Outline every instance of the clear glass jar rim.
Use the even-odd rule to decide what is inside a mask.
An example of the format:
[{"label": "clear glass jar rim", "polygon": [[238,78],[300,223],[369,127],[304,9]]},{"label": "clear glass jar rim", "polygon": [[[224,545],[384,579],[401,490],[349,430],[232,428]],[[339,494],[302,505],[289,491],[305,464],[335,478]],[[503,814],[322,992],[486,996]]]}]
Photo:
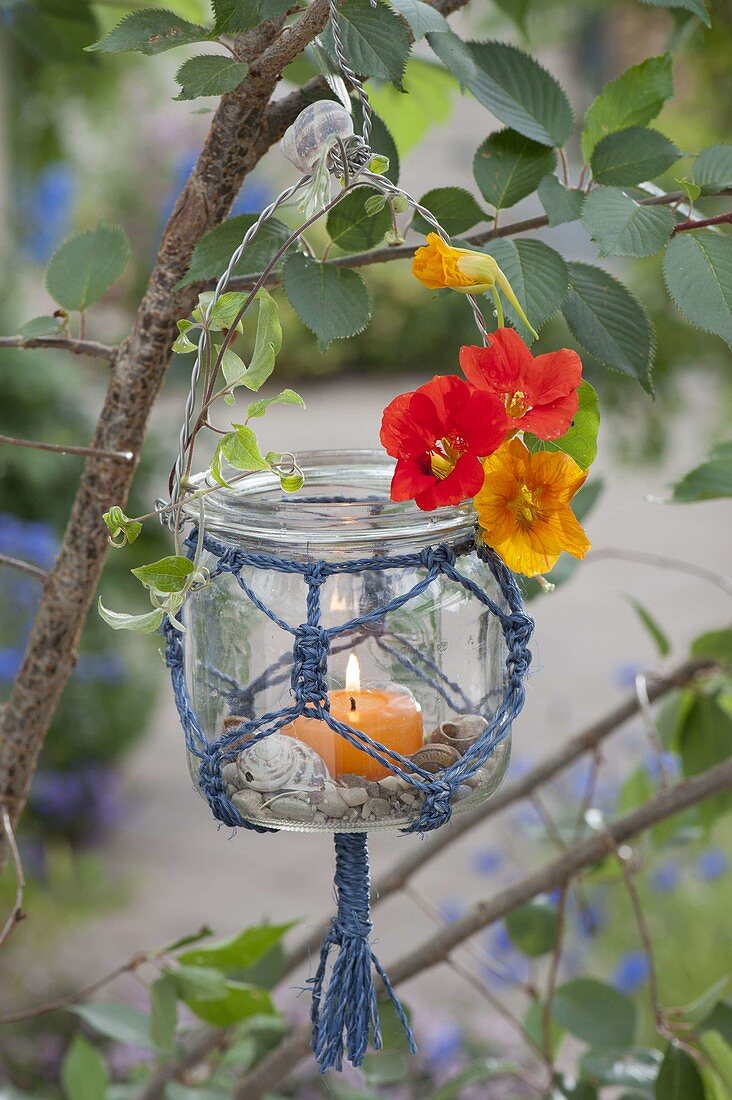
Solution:
[{"label": "clear glass jar rim", "polygon": [[[269,471],[255,471],[228,488],[220,488],[184,505],[183,511],[188,519],[199,520],[202,505],[205,529],[213,535],[235,543],[283,553],[283,557],[310,557],[329,553],[348,554],[384,543],[391,552],[399,553],[441,543],[457,544],[473,538],[476,520],[471,501],[425,513],[412,501],[392,502],[388,495],[395,462],[381,450],[325,450],[298,453],[297,460],[305,475],[305,485],[297,494],[285,495],[276,476]],[[216,484],[208,471],[191,477],[190,486],[195,489],[213,488]],[[224,477],[232,478],[238,471],[224,471]]]}]

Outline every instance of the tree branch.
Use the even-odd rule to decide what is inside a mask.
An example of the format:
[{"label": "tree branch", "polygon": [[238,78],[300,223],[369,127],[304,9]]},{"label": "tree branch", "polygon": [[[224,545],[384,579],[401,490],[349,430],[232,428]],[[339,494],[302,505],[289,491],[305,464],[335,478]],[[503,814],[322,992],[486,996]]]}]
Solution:
[{"label": "tree branch", "polygon": [[673,230],[673,235],[686,231],[701,229],[718,225],[732,223],[732,212],[728,212],[716,216],[703,219],[691,219],[678,223]]},{"label": "tree branch", "polygon": [[[474,906],[471,910],[386,968],[393,985],[397,986],[445,961],[453,950],[466,939],[506,916],[510,912],[541,894],[547,893],[615,851],[617,845],[625,843],[654,825],[713,796],[732,789],[732,758],[701,774],[676,785],[630,813],[608,824],[604,831],[593,834],[558,858],[542,866],[493,897]],[[233,1095],[233,1100],[260,1100],[291,1072],[309,1051],[310,1027],[303,1027],[295,1030],[243,1078]]]},{"label": "tree branch", "polygon": [[25,878],[20,854],[14,834],[11,820],[7,810],[3,805],[0,815],[3,827],[3,831],[7,839],[8,846],[11,853],[15,869],[16,881],[16,892],[14,904],[12,910],[8,916],[0,933],[0,947],[6,942],[16,927],[25,917],[22,907],[25,888]]},{"label": "tree branch", "polygon": [[[141,451],[149,416],[169,363],[177,319],[189,313],[195,301],[195,289],[176,290],[198,240],[226,217],[244,179],[273,142],[265,110],[284,69],[323,28],[328,18],[328,0],[314,0],[298,20],[268,44],[259,43],[260,53],[252,58],[246,78],[237,89],[221,98],[200,156],[168,220],[131,333],[118,349],[111,367],[108,388],[91,445],[94,451]],[[6,804],[13,826],[20,817],[47,730],[65,684],[73,668],[78,642],[108,551],[107,533],[99,518],[113,503],[125,507],[135,467],[134,463],[113,465],[93,454],[87,458],[54,568],[49,575],[28,641],[22,665],[3,710],[0,737],[0,802]],[[8,850],[3,837],[0,841],[0,867]]]},{"label": "tree branch", "polygon": [[19,336],[0,337],[0,348],[37,349],[52,349],[65,351],[72,354],[105,360],[110,363],[114,362],[117,351],[116,347],[93,341],[57,336],[51,336],[27,338]]}]

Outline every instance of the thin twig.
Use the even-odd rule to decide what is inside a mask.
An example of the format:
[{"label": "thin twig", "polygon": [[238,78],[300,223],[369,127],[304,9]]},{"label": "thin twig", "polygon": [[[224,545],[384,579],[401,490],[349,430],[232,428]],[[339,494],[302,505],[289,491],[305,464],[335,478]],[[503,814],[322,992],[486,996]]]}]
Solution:
[{"label": "thin twig", "polygon": [[40,1017],[88,1000],[98,992],[121,976],[133,972],[156,956],[156,952],[138,952],[127,961],[110,972],[81,990],[67,996],[60,997],[32,1008],[17,1011],[0,1017],[0,1026],[15,1024]]},{"label": "thin twig", "polygon": [[22,909],[25,887],[25,878],[20,854],[14,833],[10,816],[6,808],[2,807],[1,819],[15,869],[16,883],[16,889],[14,905],[0,933],[0,947],[6,942],[16,927],[26,916]]},{"label": "thin twig", "polygon": [[114,362],[118,349],[114,346],[110,346],[96,341],[60,336],[47,336],[27,338],[19,336],[0,337],[0,348],[27,349],[45,349],[62,350],[72,354],[105,360],[110,363]]},{"label": "thin twig", "polygon": [[671,779],[664,760],[664,751],[654,719],[648,694],[647,679],[645,673],[638,673],[634,680],[634,684],[640,707],[640,712],[646,736],[657,763],[659,784],[662,790],[670,787]]},{"label": "thin twig", "polygon": [[92,447],[61,444],[54,444],[41,441],[23,439],[0,435],[0,444],[45,451],[67,455],[91,456],[112,459],[129,463],[133,463],[135,457],[133,451],[122,451],[102,449]]},{"label": "thin twig", "polygon": [[551,956],[541,1019],[544,1056],[550,1071],[550,1085],[554,1067],[554,1057],[552,1037],[552,1007],[562,953],[566,920],[566,911],[569,888],[568,881],[561,884],[557,908],[557,921],[554,945]]},{"label": "thin twig", "polygon": [[607,547],[590,551],[585,558],[585,562],[597,563],[606,560],[614,560],[627,561],[686,574],[707,581],[728,595],[732,596],[732,577],[694,563],[659,554],[613,547]]},{"label": "thin twig", "polygon": [[45,580],[48,575],[47,571],[33,564],[5,554],[0,554],[0,565],[12,568],[20,571],[42,582]]},{"label": "thin twig", "polygon": [[728,212],[716,216],[703,219],[689,219],[683,222],[677,223],[673,230],[672,235],[687,231],[697,230],[722,224],[727,224],[732,223],[732,212]]}]

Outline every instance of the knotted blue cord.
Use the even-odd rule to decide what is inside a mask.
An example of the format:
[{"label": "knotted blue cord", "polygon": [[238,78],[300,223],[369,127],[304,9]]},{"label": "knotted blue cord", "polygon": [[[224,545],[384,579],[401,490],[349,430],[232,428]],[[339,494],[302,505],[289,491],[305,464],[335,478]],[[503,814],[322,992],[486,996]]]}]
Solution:
[{"label": "knotted blue cord", "polygon": [[[475,774],[507,735],[525,700],[524,680],[531,659],[528,647],[534,623],[525,612],[514,575],[490,548],[480,545],[476,554],[486,563],[498,585],[507,610],[457,568],[458,556],[476,551],[472,543],[453,548],[441,544],[415,553],[342,562],[296,561],[226,545],[204,533],[203,546],[216,560],[210,577],[231,574],[247,599],[265,616],[293,639],[292,655],[281,657],[245,689],[216,669],[208,670],[224,687],[215,689],[233,705],[246,705],[241,723],[209,742],[192,707],[185,678],[183,636],[169,619],[165,619],[166,661],[170,669],[175,700],[189,751],[199,759],[199,784],[216,818],[227,825],[262,832],[274,831],[245,819],[227,795],[220,768],[240,754],[244,739],[249,748],[301,716],[318,719],[343,738],[410,784],[422,797],[419,814],[403,832],[427,832],[449,821],[457,788]],[[435,777],[410,759],[335,718],[330,711],[327,677],[329,654],[373,637],[377,645],[438,692],[457,713],[482,713],[486,700],[475,707],[459,686],[444,675],[437,664],[406,639],[386,631],[385,619],[421,594],[441,575],[462,587],[498,620],[507,646],[505,692],[481,735],[456,762]],[[365,832],[335,833],[337,911],[322,947],[318,970],[312,982],[313,1049],[321,1072],[342,1067],[344,1048],[352,1065],[361,1065],[370,1038],[377,1050],[381,1045],[373,971],[377,973],[414,1050],[414,1040],[402,1007],[369,945],[370,915],[368,858]],[[386,597],[378,606],[337,626],[322,626],[320,590],[329,577],[360,573],[373,577],[368,594]],[[300,575],[307,586],[305,622],[293,627],[265,604],[242,575],[244,568]],[[293,702],[276,711],[255,716],[254,695],[272,682],[285,682],[289,676]],[[390,585],[377,583],[390,570],[420,570],[424,573],[407,592],[392,596]],[[195,529],[184,545],[192,558],[198,537]],[[339,948],[325,989],[330,951]],[[454,695],[465,701],[454,707]]]},{"label": "knotted blue cord", "polygon": [[[374,1049],[382,1049],[382,1043],[373,973],[375,969],[406,1033],[410,1052],[416,1052],[416,1044],[406,1015],[368,941],[371,931],[370,880],[366,833],[335,833],[336,866],[334,884],[338,910],[322,943],[318,969],[312,980],[312,1048],[321,1074],[332,1068],[341,1071],[344,1051],[353,1067],[362,1064],[370,1039]],[[334,947],[339,949],[331,969],[327,990],[323,992],[330,952]]]}]

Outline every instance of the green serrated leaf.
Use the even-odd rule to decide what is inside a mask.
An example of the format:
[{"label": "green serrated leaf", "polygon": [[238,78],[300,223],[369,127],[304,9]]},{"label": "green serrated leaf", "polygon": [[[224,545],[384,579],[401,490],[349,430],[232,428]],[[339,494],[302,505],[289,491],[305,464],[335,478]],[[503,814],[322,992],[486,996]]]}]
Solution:
[{"label": "green serrated leaf", "polygon": [[371,189],[360,189],[345,194],[337,205],[329,212],[326,223],[327,232],[332,242],[344,251],[357,252],[371,249],[380,243],[391,224],[390,211],[383,205],[377,210],[376,201],[383,197]]},{"label": "green serrated leaf", "polygon": [[638,618],[652,639],[660,656],[663,657],[667,656],[671,650],[671,645],[667,635],[660,626],[657,621],[645,607],[638,601],[632,597],[626,596],[627,601],[637,614]]},{"label": "green serrated leaf", "polygon": [[430,32],[439,32],[449,30],[449,25],[445,17],[431,5],[423,2],[423,0],[390,0],[391,4],[407,23],[415,40],[418,40]]},{"label": "green serrated leaf", "polygon": [[[480,222],[486,220],[487,216],[471,193],[460,187],[443,187],[433,189],[424,194],[420,200],[420,204],[430,211],[450,236],[461,234]],[[435,230],[421,215],[415,214],[411,226],[418,232],[426,234]]]},{"label": "green serrated leaf", "polygon": [[546,954],[552,950],[556,940],[558,919],[556,909],[542,902],[530,902],[512,911],[507,917],[505,923],[508,936],[518,950],[529,957],[538,957]]},{"label": "green serrated leaf", "polygon": [[660,250],[671,236],[676,221],[670,210],[660,206],[641,206],[620,189],[612,187],[596,187],[585,199],[582,210],[581,222],[597,246],[599,256],[615,255],[641,257],[650,255]]},{"label": "green serrated leaf", "polygon": [[185,591],[189,577],[194,571],[194,564],[190,559],[181,555],[170,555],[152,563],[130,570],[148,590],[163,593],[177,593]]},{"label": "green serrated leaf", "polygon": [[158,54],[178,46],[204,41],[211,37],[211,32],[205,27],[193,24],[182,18],[176,13],[168,10],[155,8],[135,11],[124,17],[120,23],[97,42],[85,48],[89,51],[112,53],[136,51],[149,55]]},{"label": "green serrated leaf", "polygon": [[289,922],[281,925],[263,925],[251,927],[226,939],[201,947],[197,947],[181,955],[180,962],[185,965],[212,967],[225,973],[246,969],[252,966],[279,943],[296,922]]},{"label": "green serrated leaf", "polygon": [[706,230],[678,234],[667,247],[663,265],[664,278],[669,294],[684,317],[697,328],[720,337],[732,347],[732,238]]},{"label": "green serrated leaf", "polygon": [[255,344],[248,370],[242,380],[242,384],[252,391],[258,391],[273,372],[277,355],[282,346],[282,328],[279,320],[277,304],[270,294],[263,288],[258,291],[256,296],[259,308]]},{"label": "green serrated leaf", "polygon": [[[226,268],[231,255],[240,244],[245,234],[258,218],[258,214],[244,214],[230,218],[204,235],[195,248],[187,274],[176,286],[175,290],[194,283],[217,279]],[[233,272],[234,277],[253,274],[262,270],[290,235],[289,227],[277,219],[269,219],[259,230],[245,250],[243,255]]]},{"label": "green serrated leaf", "polygon": [[174,1038],[177,1026],[177,1002],[176,987],[168,974],[164,974],[154,981],[150,987],[150,1020],[149,1024],[150,1036],[156,1050],[164,1056],[172,1053]]},{"label": "green serrated leaf", "polygon": [[232,91],[242,82],[248,71],[248,63],[235,61],[231,56],[217,55],[199,55],[185,61],[176,73],[175,80],[182,88],[175,100],[191,100],[204,96],[219,96]]},{"label": "green serrated leaf", "polygon": [[703,658],[711,658],[717,660],[721,663],[732,666],[732,628],[706,632],[695,639],[691,647],[691,654],[696,657]]},{"label": "green serrated leaf", "polygon": [[320,351],[325,351],[333,340],[350,337],[363,330],[370,320],[371,304],[369,292],[362,278],[354,271],[320,263],[301,254],[292,254],[285,263],[283,284],[286,296],[302,321],[316,334]]},{"label": "green serrated leaf", "polygon": [[[345,53],[354,70],[361,75],[390,81],[397,85],[401,84],[410,50],[410,39],[403,22],[389,7],[382,3],[372,7],[369,0],[347,0],[338,10],[338,21]],[[332,31],[329,26],[322,36],[322,41],[331,58],[335,59]]]},{"label": "green serrated leaf", "polygon": [[234,425],[235,431],[222,437],[219,444],[220,453],[234,468],[245,471],[265,470],[269,468],[269,464],[261,453],[255,434],[251,429],[244,425]]},{"label": "green serrated leaf", "polygon": [[148,1018],[144,1012],[127,1004],[112,1002],[98,1002],[89,1004],[71,1006],[66,1010],[83,1020],[100,1035],[118,1042],[139,1046],[145,1049],[152,1049],[152,1042],[150,1038]]},{"label": "green serrated leaf", "polygon": [[693,205],[702,193],[702,187],[688,178],[685,177],[675,180],[681,190],[689,203]]},{"label": "green serrated leaf", "polygon": [[591,265],[573,262],[568,265],[570,276],[570,294],[563,308],[563,313],[571,331],[579,343],[605,366],[636,379],[647,392],[652,392],[650,377],[655,344],[655,339],[650,319],[641,303],[621,283],[608,273]]},{"label": "green serrated leaf", "polygon": [[590,162],[595,182],[602,184],[620,186],[630,185],[651,180],[670,168],[681,156],[680,150],[664,135],[655,130],[635,126],[614,132],[599,141],[594,150]]},{"label": "green serrated leaf", "polygon": [[46,287],[54,299],[65,309],[83,311],[100,298],[116,281],[122,273],[130,254],[130,246],[124,230],[120,226],[99,224],[96,228],[70,238],[62,243],[52,257],[46,272]]},{"label": "green serrated leaf", "polygon": [[98,1051],[81,1035],[75,1035],[61,1065],[61,1080],[67,1100],[105,1100],[109,1077],[104,1061]]},{"label": "green serrated leaf", "polygon": [[27,321],[19,330],[19,334],[24,340],[28,340],[38,337],[50,335],[58,335],[61,327],[58,319],[52,316],[40,316]]},{"label": "green serrated leaf", "polygon": [[709,14],[702,0],[641,0],[641,2],[650,6],[687,11],[697,16],[706,26],[710,26],[711,22]]},{"label": "green serrated leaf", "polygon": [[705,149],[697,156],[692,169],[692,178],[705,194],[713,193],[732,186],[732,144],[718,144]]},{"label": "green serrated leaf", "polygon": [[[552,248],[540,241],[532,240],[497,239],[484,246],[484,250],[494,258],[510,283],[528,319],[537,331],[562,308],[569,292],[569,271],[563,258]],[[506,303],[506,316],[525,341],[530,344],[534,337],[520,319],[511,305]]]},{"label": "green serrated leaf", "polygon": [[636,1010],[632,1001],[615,987],[591,978],[578,978],[557,987],[552,1006],[552,1014],[562,1027],[576,1037],[594,1047],[624,1049],[632,1044],[636,1025]]},{"label": "green serrated leaf", "polygon": [[530,434],[525,435],[525,443],[532,452],[539,450],[553,450],[560,451],[570,456],[583,470],[587,470],[594,461],[597,454],[597,439],[600,421],[599,403],[596,392],[587,381],[583,379],[579,388],[579,406],[569,430],[563,437],[554,441],[543,441]]},{"label": "green serrated leaf", "polygon": [[[231,328],[249,297],[248,293],[232,291],[223,293],[220,297],[216,299],[207,322],[208,328],[213,331],[221,331]],[[198,304],[193,313],[194,321],[201,323],[214,296],[214,291],[204,291],[199,295]],[[238,320],[236,327],[239,332],[243,331],[243,324]]]},{"label": "green serrated leaf", "polygon": [[165,612],[159,608],[147,613],[136,615],[114,612],[104,607],[100,597],[98,601],[98,612],[100,616],[113,630],[129,630],[136,633],[149,634],[156,632],[161,626]]},{"label": "green serrated leaf", "polygon": [[504,209],[512,206],[535,190],[544,176],[553,171],[556,161],[556,155],[553,149],[530,139],[514,130],[504,129],[489,136],[477,150],[473,164],[474,175],[483,197],[497,209]]},{"label": "green serrated leaf", "polygon": [[579,219],[585,195],[580,189],[565,187],[554,174],[548,174],[538,184],[538,196],[547,215],[549,227],[553,227]]},{"label": "green serrated leaf", "polygon": [[429,44],[445,65],[466,88],[504,124],[533,140],[548,146],[562,146],[571,134],[573,119],[570,104],[561,86],[535,59],[518,48],[498,42],[464,43],[452,32],[427,35]]},{"label": "green serrated leaf", "polygon": [[[685,714],[678,731],[679,745],[684,776],[688,778],[701,773],[729,758],[732,753],[732,716],[715,696],[698,694]],[[697,807],[700,822],[708,830],[720,815],[732,809],[732,794],[727,792],[707,799]]]},{"label": "green serrated leaf", "polygon": [[644,126],[658,115],[664,104],[673,94],[672,61],[670,53],[656,57],[652,57],[630,68],[603,88],[586,112],[582,134],[582,153],[588,163],[595,147],[602,138],[613,132],[634,126]]},{"label": "green serrated leaf", "polygon": [[262,21],[261,0],[213,0],[213,8],[215,19],[215,28],[217,35],[224,34],[232,34],[253,29]]}]

